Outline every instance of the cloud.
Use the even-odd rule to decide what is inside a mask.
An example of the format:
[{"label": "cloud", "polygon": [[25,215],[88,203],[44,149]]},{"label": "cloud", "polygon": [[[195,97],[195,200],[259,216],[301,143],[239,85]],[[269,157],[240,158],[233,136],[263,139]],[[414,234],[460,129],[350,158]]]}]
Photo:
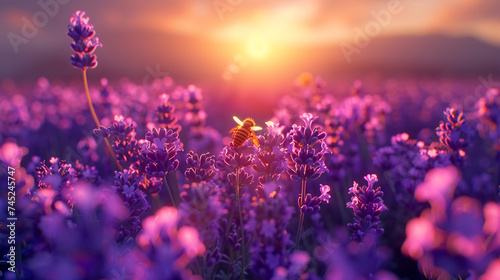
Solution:
[{"label": "cloud", "polygon": [[[205,1],[166,1],[156,5],[144,5],[138,8],[134,1],[127,0],[124,9],[134,10],[134,20],[129,22],[135,25],[170,33],[207,38],[224,42],[242,42],[256,35],[266,37],[279,44],[335,44],[353,36],[353,28],[358,27],[363,28],[367,23],[374,20],[373,13],[386,9],[390,1],[398,1],[403,8],[402,12],[391,17],[390,24],[381,30],[380,36],[390,36],[396,34],[403,34],[407,35],[427,33],[442,33],[478,36],[489,41],[500,41],[500,34],[491,30],[499,22],[500,6],[496,0],[451,0],[435,1],[425,0],[415,1],[381,0],[357,2],[348,1],[290,0],[267,1],[263,0],[252,0],[230,1],[225,0]],[[228,9],[218,13],[212,3],[227,3]]]},{"label": "cloud", "polygon": [[427,30],[430,32],[440,32],[458,35],[466,35],[475,36],[487,41],[500,45],[500,35],[497,31],[500,27],[500,6],[497,0],[463,0],[459,1],[445,0],[439,6],[433,15],[427,22]]}]

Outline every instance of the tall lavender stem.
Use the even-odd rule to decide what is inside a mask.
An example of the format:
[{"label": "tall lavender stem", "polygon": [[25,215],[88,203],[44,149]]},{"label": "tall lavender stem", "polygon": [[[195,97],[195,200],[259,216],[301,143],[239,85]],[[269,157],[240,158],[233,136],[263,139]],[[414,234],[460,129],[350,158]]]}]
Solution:
[{"label": "tall lavender stem", "polygon": [[[93,107],[89,91],[86,73],[87,68],[91,69],[97,67],[97,58],[94,52],[97,47],[102,45],[99,41],[98,37],[95,37],[95,31],[93,25],[89,23],[89,17],[84,17],[85,12],[78,10],[73,15],[70,20],[70,23],[68,27],[68,36],[73,39],[71,46],[72,50],[75,52],[71,57],[71,63],[74,67],[82,70],[83,74],[83,79],[86,95],[91,113],[98,129],[100,128],[100,123]],[[108,150],[113,159],[120,171],[123,171],[123,168],[117,160],[116,156],[108,140],[104,138]]]},{"label": "tall lavender stem", "polygon": [[[304,217],[305,213],[301,211],[300,210],[300,215],[299,222],[296,239],[295,245],[295,249],[297,249],[299,244],[304,220]],[[300,205],[302,205],[305,203],[306,187],[306,180],[302,180],[301,192],[300,201]]]},{"label": "tall lavender stem", "polygon": [[[86,73],[86,69],[85,69],[81,72],[83,72],[83,80],[87,99],[91,113],[98,129],[101,127],[100,122],[95,112],[90,95],[88,85]],[[115,163],[120,171],[123,171],[123,167],[121,165],[118,161],[116,156],[107,138],[103,138],[105,142],[108,151],[112,157]]]},{"label": "tall lavender stem", "polygon": [[239,191],[239,167],[237,167],[236,170],[236,196],[237,200],[240,223],[240,224],[242,239],[241,250],[242,248],[242,269],[240,279],[244,280],[245,260],[245,236],[243,224],[242,212],[240,196]]},{"label": "tall lavender stem", "polygon": [[168,192],[170,200],[171,200],[173,206],[177,208],[176,201],[174,198],[172,191],[167,181],[167,174],[165,174],[164,179],[164,181],[163,179],[166,188]]}]

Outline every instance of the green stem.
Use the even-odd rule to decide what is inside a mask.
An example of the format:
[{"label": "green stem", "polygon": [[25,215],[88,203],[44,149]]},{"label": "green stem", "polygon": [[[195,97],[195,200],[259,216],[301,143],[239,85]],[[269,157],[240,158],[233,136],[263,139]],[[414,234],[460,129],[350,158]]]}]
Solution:
[{"label": "green stem", "polygon": [[241,249],[242,251],[242,269],[240,279],[244,279],[245,261],[245,250],[246,252],[245,245],[245,237],[243,225],[242,211],[241,206],[241,202],[239,192],[239,168],[240,167],[236,168],[236,195],[237,199],[239,216],[242,239]]},{"label": "green stem", "polygon": [[336,198],[340,213],[342,224],[346,224],[347,220],[346,214],[345,211],[345,203],[343,203],[343,195],[340,188],[341,188],[342,185],[339,181],[339,187],[335,187],[335,194]]},{"label": "green stem", "polygon": [[[300,238],[303,226],[304,218],[304,213],[300,212],[299,224],[298,227],[295,245],[295,250],[297,249],[300,241]],[[305,201],[306,189],[306,180],[303,179],[302,181],[301,190],[301,195],[300,200],[299,211],[301,211],[300,206],[302,206],[303,205]]]},{"label": "green stem", "polygon": [[394,183],[390,174],[388,171],[386,171],[383,173],[385,178],[388,183],[393,194],[395,200],[397,201],[397,193],[395,188]]},{"label": "green stem", "polygon": [[169,185],[171,188],[172,195],[174,199],[176,205],[179,205],[180,201],[180,194],[178,182],[176,174],[176,171],[171,171],[173,172],[168,172],[166,175],[167,181]]},{"label": "green stem", "polygon": [[225,248],[226,243],[232,223],[232,222],[234,215],[234,209],[236,205],[236,201],[233,201],[233,204],[230,213],[229,217],[228,222],[227,228],[225,234],[221,248],[221,254],[222,254]]},{"label": "green stem", "polygon": [[165,175],[163,180],[166,188],[168,192],[170,199],[174,207],[178,207],[176,205],[176,203],[172,194],[172,192],[167,181],[166,175]]},{"label": "green stem", "polygon": [[[220,248],[220,252],[222,255],[225,249],[226,243],[229,233],[234,215],[234,209],[236,205],[236,200],[233,200],[233,203],[230,212],[229,217],[227,221],[228,221],[227,228],[224,237],[222,241],[222,244]],[[219,266],[219,263],[221,262],[217,262],[212,272],[210,279],[214,279],[215,274]]]},{"label": "green stem", "polygon": [[[89,91],[86,73],[86,69],[84,70],[83,71],[83,79],[86,95],[90,110],[96,125],[99,130],[100,127],[100,123],[98,118],[93,107]],[[104,137],[104,141],[105,141],[108,152],[110,153],[115,163],[120,171],[123,171],[123,168],[120,163],[119,163],[115,154],[111,147],[110,143],[106,137]]]}]

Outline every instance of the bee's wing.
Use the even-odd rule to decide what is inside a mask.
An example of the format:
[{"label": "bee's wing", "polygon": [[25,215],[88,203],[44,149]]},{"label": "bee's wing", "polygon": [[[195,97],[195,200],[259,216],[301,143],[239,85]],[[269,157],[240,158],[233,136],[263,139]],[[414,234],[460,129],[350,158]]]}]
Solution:
[{"label": "bee's wing", "polygon": [[253,126],[251,129],[255,131],[262,130],[263,128],[259,126]]},{"label": "bee's wing", "polygon": [[243,122],[238,118],[239,117],[233,116],[233,118],[236,122],[237,123],[240,125],[243,125]]}]

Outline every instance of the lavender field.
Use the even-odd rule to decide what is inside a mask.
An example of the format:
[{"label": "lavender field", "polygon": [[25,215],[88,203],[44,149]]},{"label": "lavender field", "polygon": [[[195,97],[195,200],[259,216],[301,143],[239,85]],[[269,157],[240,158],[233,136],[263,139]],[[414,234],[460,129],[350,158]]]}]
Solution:
[{"label": "lavender field", "polygon": [[[76,83],[42,77],[30,81],[0,80],[0,186],[1,248],[0,275],[2,279],[274,279],[383,280],[406,279],[448,279],[491,280],[500,279],[500,92],[491,75],[479,75],[472,79],[450,78],[406,78],[352,79],[341,84],[300,69],[293,69],[296,78],[282,86],[287,89],[271,106],[257,96],[248,104],[231,95],[231,88],[206,89],[195,82],[182,83],[167,75],[149,78],[147,83],[96,76],[106,44],[99,41],[100,33],[83,11],[77,11],[67,17],[67,36],[62,33],[60,41],[73,53],[62,70],[81,78]],[[222,78],[230,81],[238,71],[225,71]],[[224,98],[216,96],[219,90],[229,92]]]}]

